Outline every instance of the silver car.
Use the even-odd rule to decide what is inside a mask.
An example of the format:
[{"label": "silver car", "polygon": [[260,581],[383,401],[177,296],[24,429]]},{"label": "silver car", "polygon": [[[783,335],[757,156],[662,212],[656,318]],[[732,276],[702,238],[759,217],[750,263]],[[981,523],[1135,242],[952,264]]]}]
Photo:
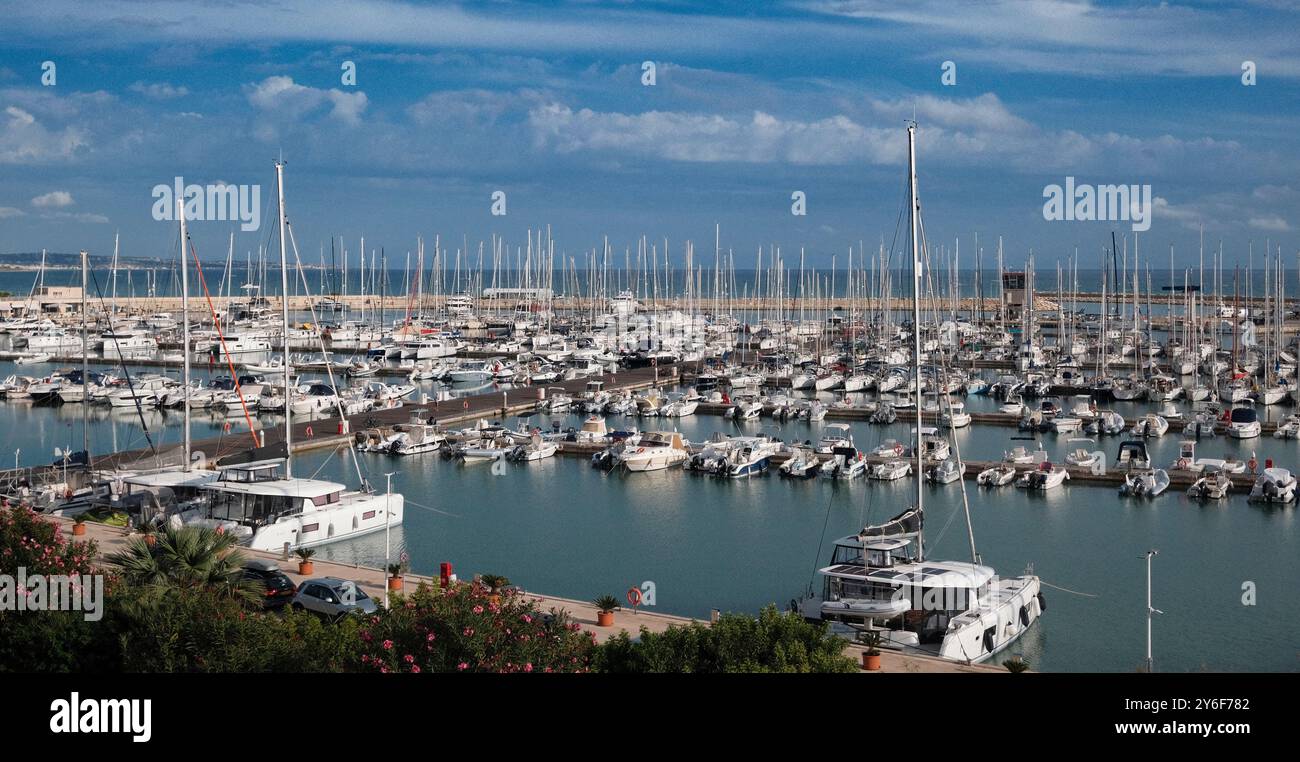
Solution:
[{"label": "silver car", "polygon": [[297,591],[292,600],[291,605],[295,610],[307,610],[318,614],[328,619],[336,620],[350,613],[374,613],[378,608],[374,600],[366,594],[360,586],[351,581],[333,577],[324,577],[306,580],[299,584]]}]

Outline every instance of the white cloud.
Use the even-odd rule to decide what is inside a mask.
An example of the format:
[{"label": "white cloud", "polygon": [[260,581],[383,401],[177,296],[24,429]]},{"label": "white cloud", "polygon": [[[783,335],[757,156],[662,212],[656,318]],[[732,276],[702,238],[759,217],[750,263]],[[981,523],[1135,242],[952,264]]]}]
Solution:
[{"label": "white cloud", "polygon": [[368,105],[368,98],[363,91],[347,92],[334,88],[327,90],[297,84],[290,76],[270,76],[258,83],[246,87],[248,101],[260,110],[281,114],[292,119],[303,117],[329,103],[331,117],[350,125],[358,125],[362,113]]},{"label": "white cloud", "polygon": [[53,131],[47,128],[29,111],[14,105],[5,107],[4,113],[7,118],[0,126],[0,163],[24,164],[63,160],[69,159],[87,146],[85,131],[78,127],[68,126],[61,130]]},{"label": "white cloud", "polygon": [[1272,232],[1290,232],[1292,229],[1289,223],[1283,217],[1276,215],[1250,217],[1249,224],[1250,228]]},{"label": "white cloud", "polygon": [[111,222],[106,215],[96,213],[56,211],[42,214],[40,218],[49,220],[66,221],[81,223],[104,224]]},{"label": "white cloud", "polygon": [[9,207],[0,207],[0,219],[5,219],[25,216],[25,212],[20,209]]},{"label": "white cloud", "polygon": [[130,91],[139,93],[149,98],[160,100],[168,100],[186,96],[190,92],[186,86],[174,86],[167,82],[149,83],[138,81],[129,86]]},{"label": "white cloud", "polygon": [[55,208],[71,206],[75,203],[72,196],[69,192],[61,190],[56,190],[34,197],[31,201],[32,206],[39,208]]}]

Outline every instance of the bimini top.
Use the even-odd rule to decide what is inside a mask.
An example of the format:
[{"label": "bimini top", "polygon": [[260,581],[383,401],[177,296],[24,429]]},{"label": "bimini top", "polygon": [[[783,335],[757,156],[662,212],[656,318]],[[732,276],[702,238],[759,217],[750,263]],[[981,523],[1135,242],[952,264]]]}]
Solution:
[{"label": "bimini top", "polygon": [[220,470],[218,479],[202,486],[206,489],[226,493],[291,497],[316,498],[338,493],[344,489],[344,485],[322,480],[280,477],[279,470],[282,460],[266,460],[225,467]]},{"label": "bimini top", "polygon": [[959,588],[976,589],[990,582],[996,576],[992,567],[965,562],[947,561],[925,561],[918,563],[906,563],[884,568],[867,567],[857,564],[840,564],[823,568],[819,571],[825,575],[899,586],[906,585],[928,588]]},{"label": "bimini top", "polygon": [[1258,416],[1255,409],[1246,407],[1239,407],[1231,410],[1231,423],[1253,423],[1258,421]]},{"label": "bimini top", "polygon": [[142,487],[195,487],[207,484],[216,480],[219,475],[217,471],[196,468],[189,471],[173,470],[127,476],[123,480],[126,484]]}]

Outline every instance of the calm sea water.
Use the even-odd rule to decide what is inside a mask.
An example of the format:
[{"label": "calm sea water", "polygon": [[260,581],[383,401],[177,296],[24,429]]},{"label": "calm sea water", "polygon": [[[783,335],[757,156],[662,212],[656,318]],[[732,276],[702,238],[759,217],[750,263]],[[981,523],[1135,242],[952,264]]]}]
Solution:
[{"label": "calm sea water", "polygon": [[[530,590],[583,599],[623,592],[648,580],[656,583],[659,610],[705,618],[711,609],[753,612],[768,602],[783,605],[806,589],[834,539],[893,515],[913,502],[912,483],[786,481],[772,475],[744,480],[721,480],[674,471],[629,475],[592,470],[584,459],[559,457],[493,474],[489,466],[463,466],[431,454],[401,459],[360,453],[361,471],[377,486],[392,471],[393,488],[407,498],[406,522],[392,534],[393,556],[405,549],[417,573],[436,574],[440,561],[453,562],[457,574],[499,573]],[[1047,585],[1048,613],[1015,647],[1036,669],[1054,671],[1132,671],[1142,663],[1145,645],[1145,550],[1159,549],[1154,568],[1155,640],[1156,668],[1169,671],[1296,671],[1300,666],[1300,598],[1292,587],[1300,577],[1296,509],[1249,505],[1243,496],[1201,506],[1173,490],[1150,502],[1119,498],[1112,489],[1068,485],[1043,495],[1010,488],[982,492],[966,481],[976,539],[984,560],[1008,576],[1032,567]],[[0,403],[0,419],[9,452],[24,464],[51,462],[53,447],[81,447],[81,407],[36,408],[24,403]],[[969,558],[959,486],[926,487],[927,543],[931,558]],[[823,423],[737,424],[709,415],[674,422],[690,440],[703,440],[715,431],[777,431],[784,439],[818,439]],[[95,409],[90,444],[97,453],[146,446],[138,416]],[[1247,442],[1219,438],[1200,442],[1200,454],[1270,457],[1295,470],[1300,444],[1266,438]],[[1015,444],[1033,445],[1011,429],[973,426],[956,434],[964,459],[995,459]],[[357,483],[350,453],[310,453],[296,459],[295,473]],[[322,557],[376,566],[384,559],[383,533],[323,548]],[[862,423],[852,427],[858,447],[870,448],[887,438],[908,439],[908,424],[880,427]],[[1075,447],[1102,448],[1113,461],[1118,437],[1092,445],[1045,433],[1038,440],[1058,460]],[[150,412],[146,418],[154,441],[178,442],[180,416]],[[1177,459],[1178,435],[1148,441],[1153,455],[1164,466]],[[195,438],[219,434],[225,418],[195,417]],[[1257,606],[1242,605],[1245,583],[1257,589]],[[992,401],[970,397],[971,411],[992,408]],[[1132,404],[1115,407],[1128,416],[1147,407]],[[652,428],[665,422],[614,422]],[[0,363],[0,376],[16,371],[9,363]],[[551,418],[533,417],[529,421],[547,427]]]}]

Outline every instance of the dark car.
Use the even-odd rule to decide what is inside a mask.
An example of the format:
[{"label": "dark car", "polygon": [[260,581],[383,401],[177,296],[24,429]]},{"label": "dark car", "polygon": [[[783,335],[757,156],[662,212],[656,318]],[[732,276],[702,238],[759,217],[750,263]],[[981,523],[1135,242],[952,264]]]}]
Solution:
[{"label": "dark car", "polygon": [[252,559],[245,562],[243,569],[243,578],[257,582],[264,588],[263,606],[267,609],[279,608],[291,601],[296,593],[296,588],[292,581],[282,572],[276,562],[262,559]]}]

